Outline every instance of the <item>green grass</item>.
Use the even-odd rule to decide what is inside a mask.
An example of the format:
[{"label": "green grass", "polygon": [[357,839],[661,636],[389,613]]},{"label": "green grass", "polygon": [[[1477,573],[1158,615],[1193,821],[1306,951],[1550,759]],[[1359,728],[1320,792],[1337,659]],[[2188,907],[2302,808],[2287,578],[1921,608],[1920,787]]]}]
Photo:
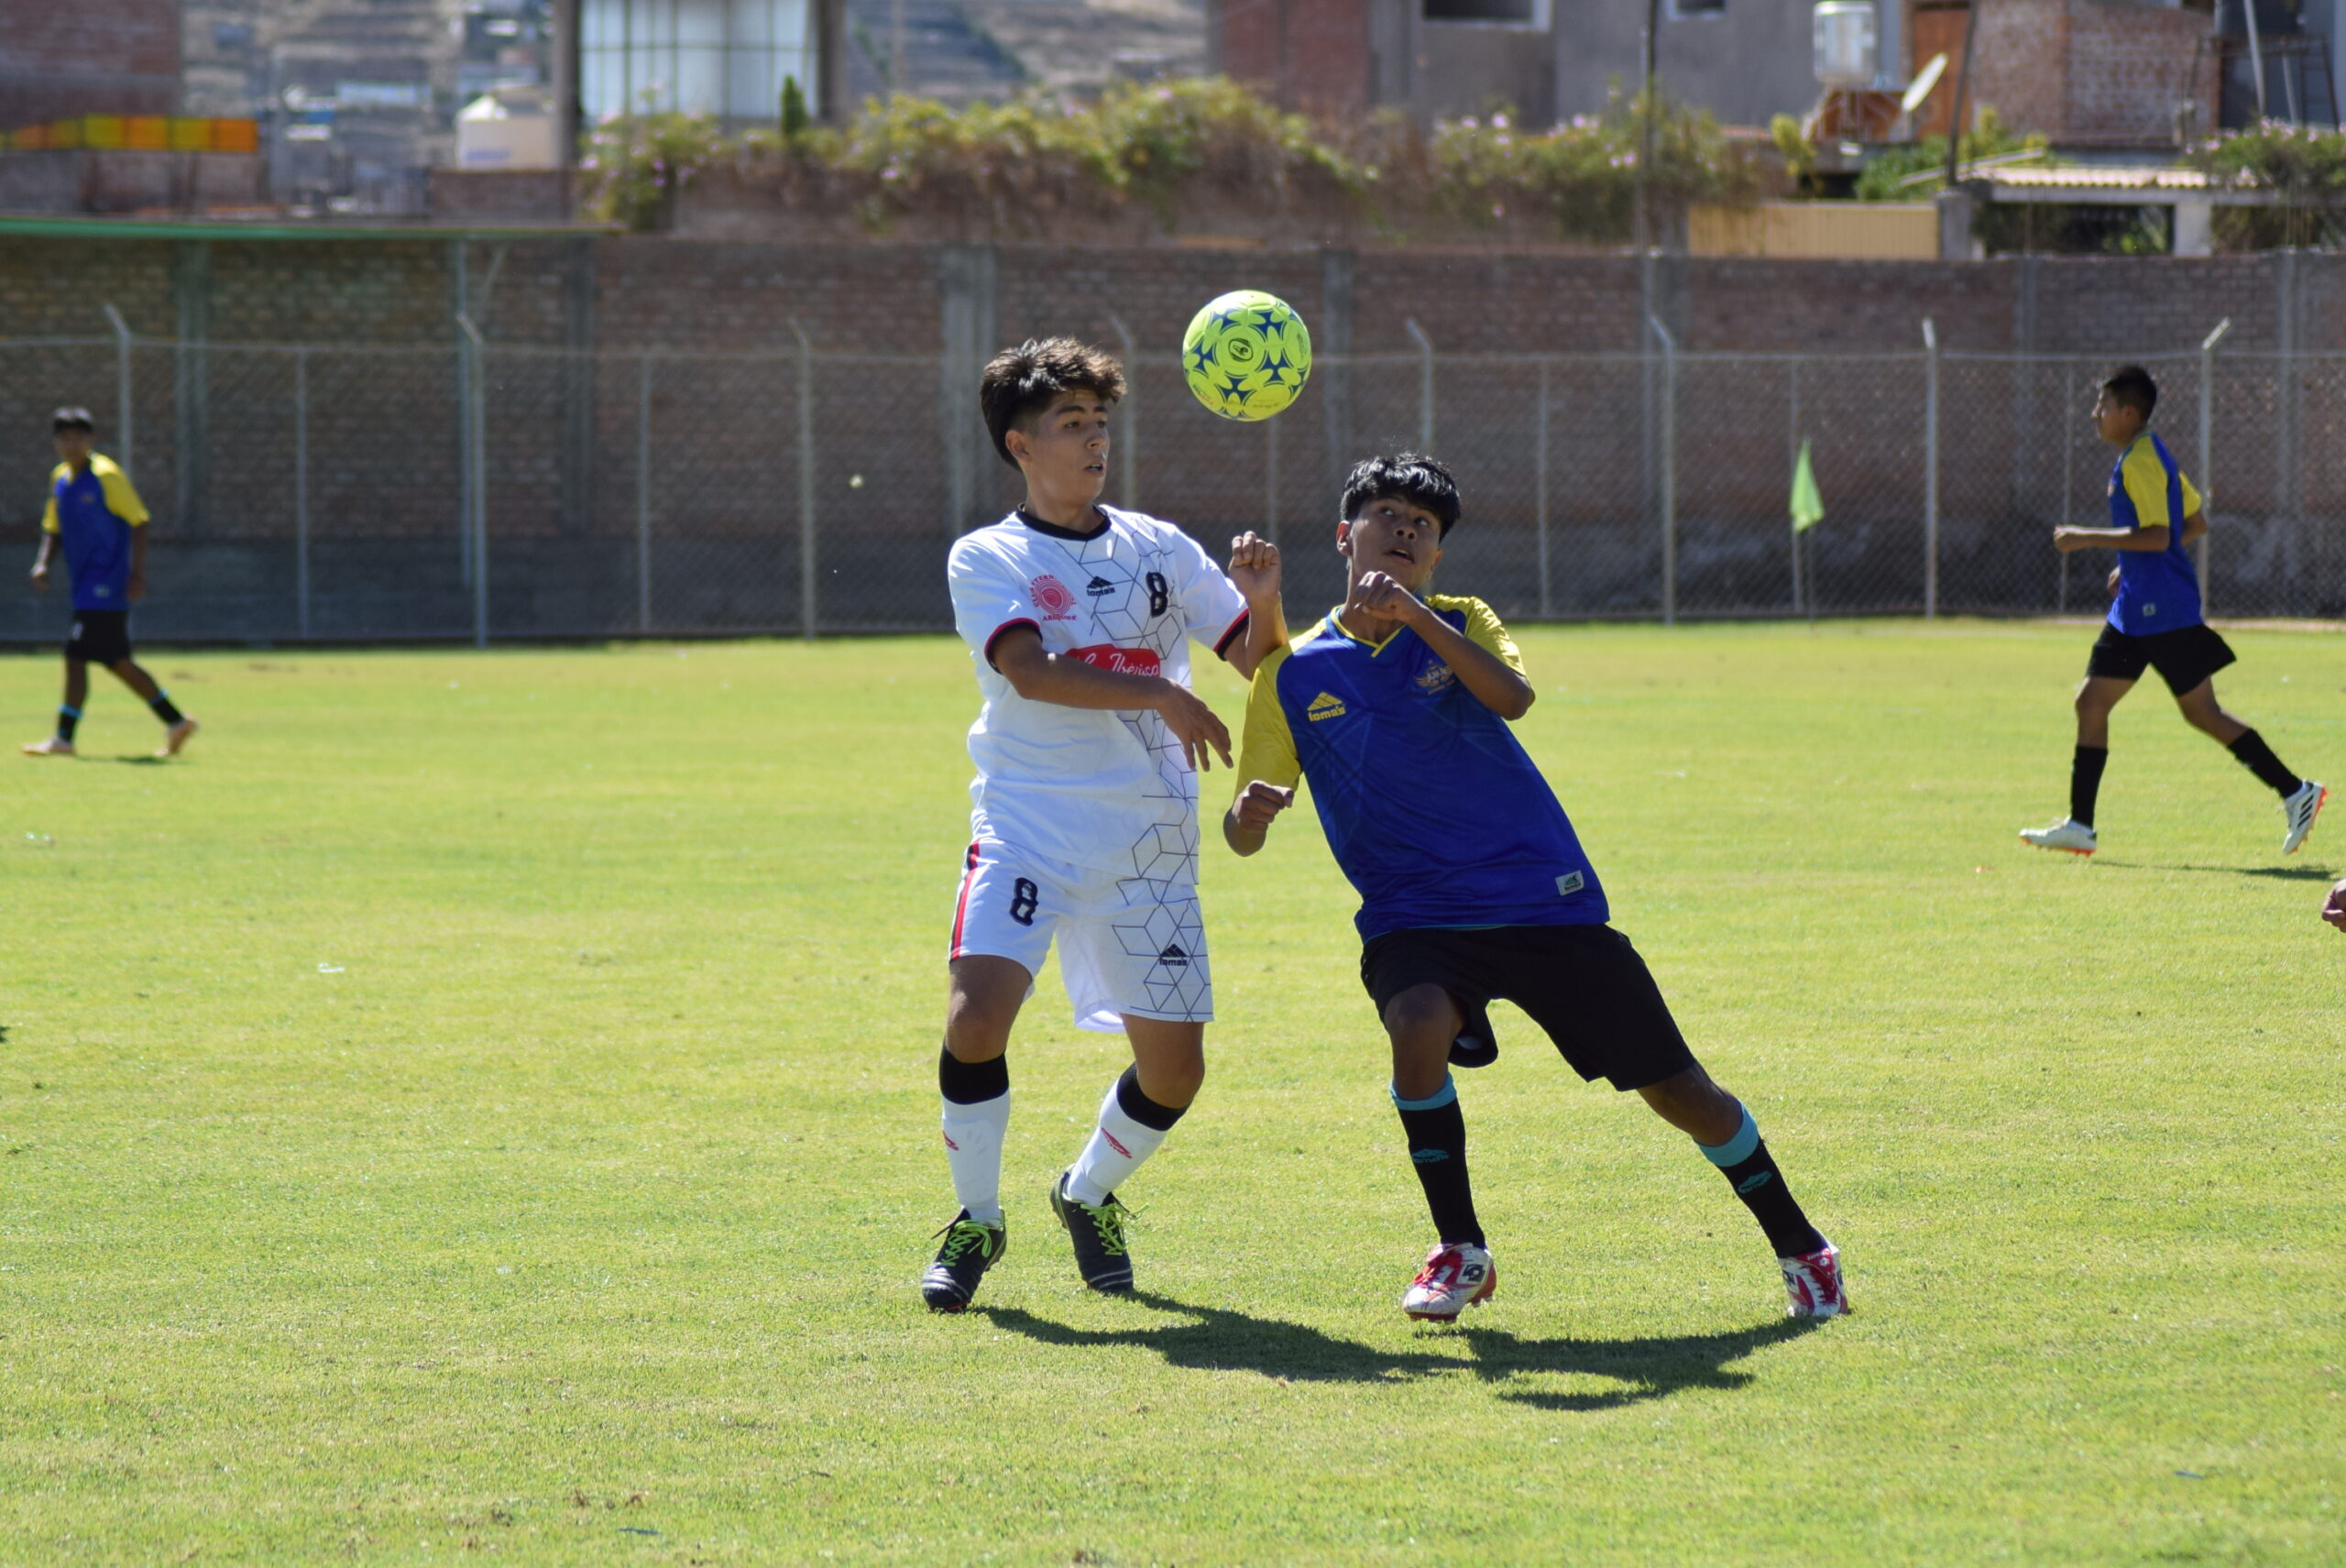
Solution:
[{"label": "green grass", "polygon": [[[1250,862],[1211,850],[1203,871],[1222,1010],[1200,1106],[1135,1189],[1141,1296],[1087,1298],[1041,1201],[1120,1062],[1121,1041],[1075,1032],[1048,974],[1012,1050],[1011,1250],[968,1315],[929,1317],[911,1287],[950,1207],[934,1125],[944,929],[966,828],[967,659],[943,640],[499,652],[161,652],[150,663],[207,729],[178,763],[138,763],[159,730],[118,687],[96,693],[78,762],[0,762],[0,1562],[436,1562],[472,1549],[529,1563],[2329,1563],[2346,1557],[2341,1089],[2346,942],[2315,918],[2326,878],[2346,866],[2346,822],[2285,863],[2272,797],[2146,685],[2121,711],[2094,861],[2026,852],[2012,830],[2058,814],[2087,627],[1840,625],[1533,630],[1523,641],[1542,699],[1522,726],[1706,1064],[1754,1106],[1796,1190],[1847,1255],[1858,1314],[1804,1332],[1788,1327],[1767,1249],[1712,1169],[1635,1102],[1578,1082],[1511,1011],[1499,1065],[1464,1081],[1476,1169],[1505,1288],[1461,1330],[1418,1330],[1395,1307],[1427,1227],[1390,1111],[1342,884],[1306,815]],[[2346,637],[2253,631],[2219,687],[2296,766],[2346,776]],[[0,658],[0,707],[32,739],[55,696],[52,656]],[[1206,690],[1234,720],[1240,688],[1217,670]]]}]

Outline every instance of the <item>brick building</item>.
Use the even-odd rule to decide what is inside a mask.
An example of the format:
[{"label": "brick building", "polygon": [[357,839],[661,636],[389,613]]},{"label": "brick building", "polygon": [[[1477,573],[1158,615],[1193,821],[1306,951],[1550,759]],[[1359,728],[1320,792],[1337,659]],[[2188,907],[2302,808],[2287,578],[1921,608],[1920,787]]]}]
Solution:
[{"label": "brick building", "polygon": [[181,41],[180,0],[79,0],[75,5],[13,4],[0,6],[0,130],[85,114],[165,115],[179,113],[181,104]]}]

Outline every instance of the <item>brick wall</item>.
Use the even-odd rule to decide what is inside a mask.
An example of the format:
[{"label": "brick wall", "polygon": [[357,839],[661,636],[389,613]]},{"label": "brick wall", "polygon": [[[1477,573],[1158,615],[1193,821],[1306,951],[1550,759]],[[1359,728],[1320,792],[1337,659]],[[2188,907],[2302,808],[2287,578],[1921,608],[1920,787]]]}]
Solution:
[{"label": "brick wall", "polygon": [[1291,105],[1332,110],[1360,110],[1371,103],[1368,11],[1361,0],[1210,0],[1216,52],[1212,69],[1276,97],[1284,70]]},{"label": "brick wall", "polygon": [[2197,49],[2208,26],[2201,12],[2153,5],[2147,0],[2000,0],[1982,13],[1969,101],[1995,106],[2009,126],[2045,133],[2058,142],[2164,146],[2172,138],[2176,102],[2186,99],[2203,104],[2201,125],[2213,124],[2216,71],[2212,54],[2193,70]]}]

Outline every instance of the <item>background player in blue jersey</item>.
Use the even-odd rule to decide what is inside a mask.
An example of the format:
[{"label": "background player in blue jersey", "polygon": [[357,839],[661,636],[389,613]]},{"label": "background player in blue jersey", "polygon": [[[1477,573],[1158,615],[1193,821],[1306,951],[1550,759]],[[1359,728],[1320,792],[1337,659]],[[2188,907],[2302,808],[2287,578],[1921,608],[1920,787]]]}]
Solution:
[{"label": "background player in blue jersey", "polygon": [[2093,649],[2075,704],[2077,721],[2069,816],[2045,828],[2022,830],[2023,840],[2040,848],[2089,856],[2097,850],[2096,799],[2108,755],[2110,714],[2148,667],[2158,670],[2187,722],[2220,743],[2281,798],[2286,821],[2282,851],[2292,854],[2303,844],[2327,795],[2323,785],[2291,773],[2255,730],[2219,707],[2210,677],[2236,658],[2220,636],[2203,622],[2196,566],[2187,548],[2207,529],[2199,496],[2162,441],[2147,428],[2159,394],[2153,378],[2140,366],[2126,366],[2102,382],[2090,416],[2099,438],[2121,450],[2109,484],[2110,528],[2064,527],[2055,530],[2055,548],[2065,554],[2103,546],[2120,552],[2108,621]]},{"label": "background player in blue jersey", "polygon": [[1251,856],[1306,776],[1332,853],[1361,895],[1362,977],[1391,1040],[1393,1097],[1439,1237],[1402,1299],[1409,1316],[1444,1321],[1493,1294],[1496,1274],[1469,1189],[1463,1116],[1449,1065],[1481,1066],[1496,1055],[1486,1003],[1505,998],[1530,1015],[1584,1080],[1603,1075],[1694,1138],[1756,1217],[1778,1255],[1793,1317],[1830,1317],[1847,1310],[1836,1249],[1806,1220],[1742,1102],[1713,1081],[1690,1052],[1642,959],[1608,921],[1606,897],[1559,802],[1508,727],[1535,699],[1511,638],[1478,598],[1421,595],[1461,508],[1453,477],[1432,458],[1409,453],[1362,461],[1347,478],[1337,540],[1349,563],[1346,602],[1256,668],[1250,691],[1235,799],[1222,824],[1227,843]]},{"label": "background player in blue jersey", "polygon": [[52,415],[52,433],[60,462],[52,472],[38,551],[30,576],[34,590],[46,592],[52,563],[61,547],[71,578],[75,618],[64,649],[66,670],[64,697],[52,736],[21,748],[28,755],[71,756],[88,687],[88,665],[94,663],[110,669],[148,705],[167,728],[165,754],[178,753],[199,726],[181,713],[132,655],[127,629],[129,606],[143,596],[148,512],[126,475],[111,459],[93,451],[94,422],[84,408],[60,408]]}]

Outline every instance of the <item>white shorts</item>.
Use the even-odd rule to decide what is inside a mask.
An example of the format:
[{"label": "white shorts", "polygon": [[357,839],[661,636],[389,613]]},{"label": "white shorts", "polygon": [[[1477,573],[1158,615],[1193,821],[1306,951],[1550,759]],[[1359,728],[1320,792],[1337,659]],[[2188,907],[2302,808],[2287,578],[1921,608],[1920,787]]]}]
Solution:
[{"label": "white shorts", "polygon": [[1080,1028],[1121,1032],[1124,1015],[1204,1023],[1212,1016],[1211,975],[1200,909],[1194,885],[1124,876],[1041,858],[1000,842],[980,841],[970,845],[956,901],[948,959],[969,955],[1003,956],[1038,974],[1056,938],[1064,982]]}]

